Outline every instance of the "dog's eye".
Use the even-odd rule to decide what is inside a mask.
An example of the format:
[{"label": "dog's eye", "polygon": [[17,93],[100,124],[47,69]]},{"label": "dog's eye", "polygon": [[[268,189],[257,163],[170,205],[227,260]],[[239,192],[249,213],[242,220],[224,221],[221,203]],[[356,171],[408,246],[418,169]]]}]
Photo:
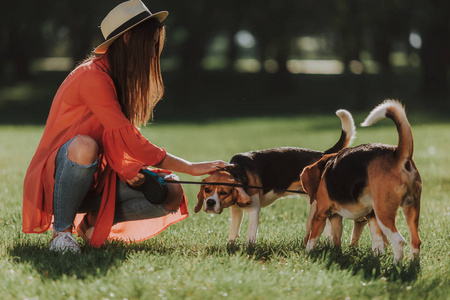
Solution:
[{"label": "dog's eye", "polygon": [[228,195],[228,192],[224,191],[223,191],[219,192],[220,197],[221,196],[225,196]]},{"label": "dog's eye", "polygon": [[209,188],[205,188],[205,192],[207,193],[210,193],[211,191],[211,189]]}]

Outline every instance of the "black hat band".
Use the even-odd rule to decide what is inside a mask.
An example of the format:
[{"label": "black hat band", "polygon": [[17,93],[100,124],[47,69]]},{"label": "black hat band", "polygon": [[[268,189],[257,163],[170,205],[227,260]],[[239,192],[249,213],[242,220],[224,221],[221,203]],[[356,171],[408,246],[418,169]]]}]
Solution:
[{"label": "black hat band", "polygon": [[124,23],[109,34],[106,38],[106,40],[108,40],[113,37],[129,28],[130,27],[138,23],[151,15],[149,12],[145,11],[144,11]]}]

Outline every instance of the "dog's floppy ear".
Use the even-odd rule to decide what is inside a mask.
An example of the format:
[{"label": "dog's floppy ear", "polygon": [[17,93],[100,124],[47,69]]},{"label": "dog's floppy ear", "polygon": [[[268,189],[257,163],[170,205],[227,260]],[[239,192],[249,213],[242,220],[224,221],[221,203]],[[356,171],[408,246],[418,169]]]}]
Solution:
[{"label": "dog's floppy ear", "polygon": [[[197,213],[200,211],[203,205],[204,199],[204,185],[201,185],[200,189],[197,195],[198,201],[198,202],[194,209],[194,212]],[[204,182],[204,181],[205,180],[201,181]]]},{"label": "dog's floppy ear", "polygon": [[242,187],[235,187],[233,192],[233,196],[237,201],[237,205],[243,207],[250,205],[253,202],[250,200],[250,196],[246,193]]},{"label": "dog's floppy ear", "polygon": [[301,181],[303,188],[306,192],[310,198],[310,204],[312,204],[316,197],[316,194],[319,186],[323,171],[324,171],[326,163],[330,158],[336,155],[336,153],[323,156],[320,160],[315,163],[304,168],[301,175]]}]

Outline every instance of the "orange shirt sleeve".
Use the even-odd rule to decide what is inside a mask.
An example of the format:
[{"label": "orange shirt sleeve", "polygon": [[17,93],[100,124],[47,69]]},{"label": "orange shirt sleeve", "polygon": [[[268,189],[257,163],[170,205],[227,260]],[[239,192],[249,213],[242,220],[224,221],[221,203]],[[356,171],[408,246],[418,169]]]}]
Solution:
[{"label": "orange shirt sleeve", "polygon": [[84,74],[80,80],[79,88],[80,98],[98,119],[104,128],[102,140],[106,160],[119,175],[122,180],[131,179],[135,176],[143,166],[154,166],[158,164],[166,157],[166,150],[156,146],[149,142],[129,121],[122,112],[116,96],[114,85],[110,77],[102,71],[90,70]]}]

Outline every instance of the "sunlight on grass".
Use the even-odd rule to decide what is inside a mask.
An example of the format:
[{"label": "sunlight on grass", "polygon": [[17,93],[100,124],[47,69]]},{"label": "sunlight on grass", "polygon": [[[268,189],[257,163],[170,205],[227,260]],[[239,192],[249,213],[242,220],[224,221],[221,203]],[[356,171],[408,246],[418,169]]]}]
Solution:
[{"label": "sunlight on grass", "polygon": [[[248,221],[245,215],[239,242],[228,248],[226,244],[230,222],[230,213],[227,209],[220,215],[193,213],[198,186],[186,186],[185,191],[188,198],[191,215],[188,219],[172,226],[156,237],[139,244],[111,243],[98,250],[86,245],[80,240],[83,250],[81,255],[57,255],[47,250],[51,234],[27,235],[21,233],[21,203],[23,177],[43,131],[43,127],[0,126],[0,171],[0,200],[2,213],[0,217],[0,291],[2,299],[222,299],[400,299],[423,298],[446,299],[450,291],[450,260],[448,256],[450,249],[450,206],[448,196],[450,192],[450,155],[450,122],[412,122],[415,141],[415,159],[423,179],[422,209],[420,220],[422,247],[420,266],[407,259],[398,266],[392,265],[393,252],[390,246],[382,257],[374,258],[371,252],[371,241],[367,228],[363,234],[360,246],[355,249],[349,248],[352,222],[344,220],[343,250],[320,243],[316,251],[307,254],[302,243],[309,206],[305,198],[294,196],[280,200],[261,211],[258,244],[247,249],[244,244]],[[142,128],[143,134],[156,144],[165,147],[167,151],[192,161],[219,159],[228,160],[237,152],[281,146],[293,146],[324,150],[333,145],[340,136],[340,121],[335,115],[306,117],[233,119],[207,123],[155,124]],[[397,143],[396,128],[389,120],[368,128],[357,127],[358,135],[353,145],[369,142]],[[408,242],[409,238],[408,229],[400,210],[397,227]],[[183,174],[181,179],[192,180],[202,179]],[[355,116],[356,124],[363,120],[364,116]],[[405,253],[410,253],[407,245]]]}]

